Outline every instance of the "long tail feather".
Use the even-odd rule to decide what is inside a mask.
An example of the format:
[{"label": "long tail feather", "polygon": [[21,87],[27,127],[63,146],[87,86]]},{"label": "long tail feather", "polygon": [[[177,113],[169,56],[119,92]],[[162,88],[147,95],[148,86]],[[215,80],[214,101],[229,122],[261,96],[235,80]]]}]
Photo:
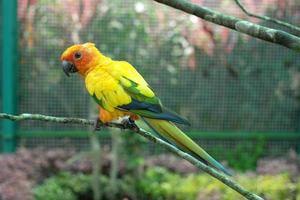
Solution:
[{"label": "long tail feather", "polygon": [[174,143],[180,148],[185,151],[191,152],[199,157],[201,161],[212,166],[228,175],[232,175],[229,171],[225,169],[226,168],[207,153],[207,152],[198,145],[183,132],[174,124],[171,122],[163,120],[157,119],[148,118],[144,117],[144,121],[155,131],[160,135],[164,137],[167,140]]}]

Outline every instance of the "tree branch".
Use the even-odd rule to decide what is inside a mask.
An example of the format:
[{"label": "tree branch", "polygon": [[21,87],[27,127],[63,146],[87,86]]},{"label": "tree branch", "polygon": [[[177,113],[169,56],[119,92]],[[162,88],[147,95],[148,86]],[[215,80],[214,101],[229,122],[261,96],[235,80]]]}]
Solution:
[{"label": "tree branch", "polygon": [[155,1],[169,6],[185,12],[199,17],[207,21],[229,28],[237,31],[251,36],[263,40],[273,43],[278,44],[297,51],[300,51],[300,38],[281,30],[272,29],[261,25],[255,24],[251,22],[229,15],[224,14],[210,9],[205,7],[194,4],[186,0],[153,0]]},{"label": "tree branch", "polygon": [[[145,131],[146,130],[133,128],[130,130],[167,149],[172,152],[176,154],[180,157],[188,161],[199,168],[222,182],[226,185],[239,193],[249,200],[263,200],[262,198],[248,191],[237,183],[225,175],[199,161],[195,158],[188,154],[180,150],[174,146],[156,137],[149,132]],[[30,114],[26,113],[18,115],[12,115],[4,113],[0,113],[0,119],[6,119],[14,121],[33,120],[43,121],[48,122],[62,123],[66,123],[88,125],[94,125],[94,121],[85,119],[75,118],[71,118],[59,117],[49,116],[38,114]],[[122,124],[114,123],[106,123],[102,126],[118,128],[124,129],[124,126]]]},{"label": "tree branch", "polygon": [[283,26],[284,26],[298,33],[300,33],[300,28],[296,26],[286,22],[279,20],[266,16],[259,15],[249,12],[243,5],[240,0],[234,0],[236,3],[245,14],[251,17],[253,17],[267,21]]}]

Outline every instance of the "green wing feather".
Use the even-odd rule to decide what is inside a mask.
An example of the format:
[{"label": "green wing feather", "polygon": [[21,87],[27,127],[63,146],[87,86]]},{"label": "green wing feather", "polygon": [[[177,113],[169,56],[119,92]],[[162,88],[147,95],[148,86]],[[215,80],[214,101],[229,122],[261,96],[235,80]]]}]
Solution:
[{"label": "green wing feather", "polygon": [[190,123],[185,119],[180,116],[176,113],[162,106],[160,99],[154,95],[148,96],[141,92],[140,89],[146,89],[142,87],[141,87],[136,83],[130,79],[126,78],[127,84],[126,82],[126,86],[123,86],[125,91],[132,97],[132,99],[131,103],[118,107],[124,109],[144,117],[152,118],[157,119],[161,119],[171,121],[177,123],[188,125],[190,125]]},{"label": "green wing feather", "polygon": [[[127,80],[128,81],[126,85],[122,84],[122,81],[121,84],[125,90],[127,92],[131,95],[130,96],[138,100],[157,105],[162,105],[160,100],[159,98],[155,96],[151,88],[147,85],[142,87],[142,86],[130,79],[125,77],[122,77],[122,78]],[[142,90],[148,90],[152,92],[148,92],[148,96],[146,92],[142,92]],[[151,94],[153,93],[153,95]]]}]

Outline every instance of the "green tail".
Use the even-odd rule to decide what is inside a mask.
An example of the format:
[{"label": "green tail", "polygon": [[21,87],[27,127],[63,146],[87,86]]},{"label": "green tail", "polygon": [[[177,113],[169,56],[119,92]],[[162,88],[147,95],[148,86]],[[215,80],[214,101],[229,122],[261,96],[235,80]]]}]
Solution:
[{"label": "green tail", "polygon": [[208,164],[221,171],[228,175],[232,175],[229,171],[225,169],[225,167],[213,158],[191,139],[174,124],[171,122],[163,120],[157,119],[148,118],[144,117],[144,121],[153,129],[159,134],[169,141],[174,143],[180,148],[185,151],[191,152],[201,158],[199,159],[206,164]]}]

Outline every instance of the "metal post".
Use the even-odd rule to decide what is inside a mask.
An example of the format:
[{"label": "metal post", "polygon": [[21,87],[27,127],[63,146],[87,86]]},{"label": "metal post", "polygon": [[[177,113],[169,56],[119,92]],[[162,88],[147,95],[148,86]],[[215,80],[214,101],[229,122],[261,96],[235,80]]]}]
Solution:
[{"label": "metal post", "polygon": [[[2,106],[5,113],[15,113],[16,87],[16,76],[17,72],[16,68],[17,52],[17,6],[17,0],[3,0],[2,3],[2,54],[2,94],[3,102]],[[2,126],[2,151],[6,153],[14,152],[16,147],[15,123],[4,119]]]}]

